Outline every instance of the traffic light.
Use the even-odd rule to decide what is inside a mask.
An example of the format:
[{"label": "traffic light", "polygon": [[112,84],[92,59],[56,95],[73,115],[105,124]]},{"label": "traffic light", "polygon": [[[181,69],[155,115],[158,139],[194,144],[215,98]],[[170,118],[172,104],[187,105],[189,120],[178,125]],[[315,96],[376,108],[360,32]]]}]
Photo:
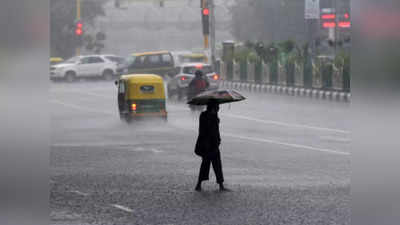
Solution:
[{"label": "traffic light", "polygon": [[321,15],[321,19],[326,20],[334,20],[336,17],[336,15],[332,13],[328,13],[330,14],[323,14]]},{"label": "traffic light", "polygon": [[208,35],[210,33],[209,30],[209,15],[210,13],[209,8],[203,8],[202,11],[202,17],[203,33],[204,35]]},{"label": "traffic light", "polygon": [[83,25],[81,21],[77,21],[79,22],[76,22],[75,32],[76,36],[82,36],[83,34]]},{"label": "traffic light", "polygon": [[351,27],[350,14],[347,12],[345,12],[338,23],[338,27],[343,28],[349,28]]},{"label": "traffic light", "polygon": [[321,15],[321,20],[322,20],[321,22],[322,28],[335,28],[337,26],[336,21],[336,14],[334,13],[325,13]]}]

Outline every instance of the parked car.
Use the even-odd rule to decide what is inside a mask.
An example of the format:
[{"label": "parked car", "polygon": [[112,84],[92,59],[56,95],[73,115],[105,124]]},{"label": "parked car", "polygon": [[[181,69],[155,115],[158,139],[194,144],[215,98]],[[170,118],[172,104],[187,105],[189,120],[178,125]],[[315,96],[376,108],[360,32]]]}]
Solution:
[{"label": "parked car", "polygon": [[125,62],[125,58],[120,56],[110,55],[100,55],[103,56],[107,59],[117,64],[118,65],[120,65],[124,63]]},{"label": "parked car", "polygon": [[50,79],[54,80],[57,79],[64,79],[69,82],[71,82],[78,78],[102,78],[106,80],[111,80],[116,73],[117,65],[115,61],[119,57],[112,55],[89,55],[85,56],[79,56],[73,57],[59,64],[50,67]]},{"label": "parked car", "polygon": [[157,52],[151,52],[137,53],[130,55],[132,56],[127,57],[124,63],[119,65],[117,69],[117,75],[138,74],[156,74],[164,77],[168,76],[172,76],[176,74],[175,68],[174,59],[170,51],[159,51]]},{"label": "parked car", "polygon": [[195,72],[198,70],[202,70],[204,75],[206,75],[210,85],[209,90],[218,89],[220,80],[220,76],[214,72],[210,64],[200,63],[186,63],[176,67],[177,74],[167,83],[168,96],[171,97],[174,95],[178,95],[178,99],[182,99],[186,95],[188,86],[191,81],[195,76]]}]

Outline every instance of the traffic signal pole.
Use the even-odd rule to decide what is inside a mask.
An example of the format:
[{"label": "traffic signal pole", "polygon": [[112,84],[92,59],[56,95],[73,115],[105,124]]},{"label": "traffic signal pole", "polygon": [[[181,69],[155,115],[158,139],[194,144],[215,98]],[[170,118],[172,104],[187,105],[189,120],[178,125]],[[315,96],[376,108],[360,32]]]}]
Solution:
[{"label": "traffic signal pole", "polygon": [[210,16],[210,37],[211,53],[210,51],[211,57],[211,63],[214,68],[216,60],[215,56],[216,46],[215,29],[216,25],[215,14],[215,7],[214,0],[209,0]]},{"label": "traffic signal pole", "polygon": [[208,50],[209,46],[209,39],[208,35],[204,34],[204,49],[207,50]]},{"label": "traffic signal pole", "polygon": [[[76,0],[76,21],[80,21],[81,19],[81,0]],[[80,48],[78,45],[76,48],[76,54],[77,56],[80,55]]]},{"label": "traffic signal pole", "polygon": [[206,62],[209,62],[210,58],[211,55],[209,50],[210,42],[210,16],[211,12],[210,5],[210,0],[200,0],[201,14],[202,18],[201,20],[202,22],[204,42],[204,51],[206,55]]}]

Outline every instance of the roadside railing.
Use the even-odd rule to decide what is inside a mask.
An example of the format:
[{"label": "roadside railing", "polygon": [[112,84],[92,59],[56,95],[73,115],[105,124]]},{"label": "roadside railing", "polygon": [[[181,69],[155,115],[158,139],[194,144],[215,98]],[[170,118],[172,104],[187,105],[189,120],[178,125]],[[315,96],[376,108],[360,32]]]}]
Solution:
[{"label": "roadside railing", "polygon": [[344,66],[338,66],[331,62],[321,59],[322,60],[317,59],[312,61],[310,68],[304,68],[307,63],[295,63],[283,65],[278,62],[267,64],[260,60],[256,62],[242,61],[232,61],[228,62],[218,61],[216,67],[218,72],[223,80],[235,82],[240,82],[258,84],[264,84],[289,87],[295,87],[328,91],[350,92],[350,75]]}]

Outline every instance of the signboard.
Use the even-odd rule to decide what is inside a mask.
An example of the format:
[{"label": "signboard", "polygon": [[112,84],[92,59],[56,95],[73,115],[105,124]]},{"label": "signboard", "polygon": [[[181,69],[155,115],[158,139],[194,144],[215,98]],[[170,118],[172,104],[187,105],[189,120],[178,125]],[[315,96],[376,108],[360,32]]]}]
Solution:
[{"label": "signboard", "polygon": [[305,19],[319,19],[320,17],[320,7],[319,0],[305,0]]}]

